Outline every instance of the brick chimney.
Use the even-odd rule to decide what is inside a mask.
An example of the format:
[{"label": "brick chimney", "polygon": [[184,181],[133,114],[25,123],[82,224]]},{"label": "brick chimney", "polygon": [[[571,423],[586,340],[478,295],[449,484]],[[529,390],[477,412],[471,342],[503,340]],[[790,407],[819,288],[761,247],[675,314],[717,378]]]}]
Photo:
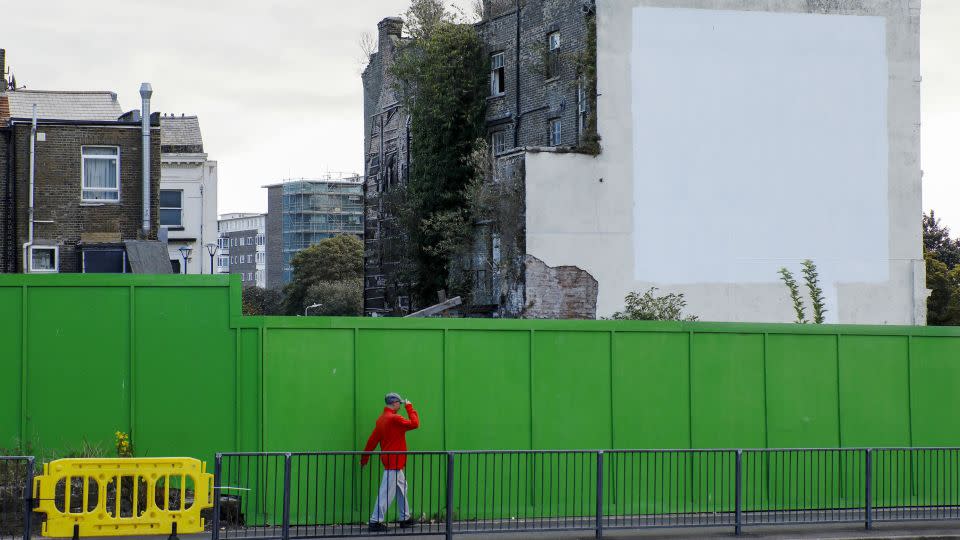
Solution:
[{"label": "brick chimney", "polygon": [[382,19],[378,24],[378,50],[382,52],[388,51],[392,48],[393,42],[391,38],[400,38],[404,24],[402,19],[398,17],[390,17]]}]

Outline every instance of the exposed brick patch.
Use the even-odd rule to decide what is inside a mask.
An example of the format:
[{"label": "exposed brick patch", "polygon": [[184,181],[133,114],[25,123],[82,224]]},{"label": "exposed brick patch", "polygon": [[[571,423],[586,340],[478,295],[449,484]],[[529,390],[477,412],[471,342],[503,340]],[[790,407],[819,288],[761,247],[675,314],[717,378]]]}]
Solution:
[{"label": "exposed brick patch", "polygon": [[528,254],[525,258],[525,274],[527,307],[524,312],[524,318],[557,319],[595,319],[597,311],[598,282],[590,273],[575,266],[550,267],[538,258]]}]

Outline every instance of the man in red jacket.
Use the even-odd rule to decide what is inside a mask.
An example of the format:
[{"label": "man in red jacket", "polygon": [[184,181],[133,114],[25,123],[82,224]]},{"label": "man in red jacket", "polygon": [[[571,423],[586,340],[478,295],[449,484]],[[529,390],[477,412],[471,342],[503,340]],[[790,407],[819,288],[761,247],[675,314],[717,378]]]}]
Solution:
[{"label": "man in red jacket", "polygon": [[[364,448],[364,452],[371,452],[379,445],[382,452],[407,452],[405,432],[419,428],[419,417],[411,402],[403,399],[395,392],[385,395],[386,406],[377,421],[375,427]],[[411,517],[410,507],[404,470],[407,456],[402,454],[381,454],[381,460],[385,469],[374,510],[369,523],[370,532],[379,532],[387,530],[385,522],[388,510],[396,495],[401,528],[408,528],[416,523]],[[405,405],[409,419],[398,414],[401,404]],[[361,467],[366,466],[370,456],[366,454],[361,457]]]}]

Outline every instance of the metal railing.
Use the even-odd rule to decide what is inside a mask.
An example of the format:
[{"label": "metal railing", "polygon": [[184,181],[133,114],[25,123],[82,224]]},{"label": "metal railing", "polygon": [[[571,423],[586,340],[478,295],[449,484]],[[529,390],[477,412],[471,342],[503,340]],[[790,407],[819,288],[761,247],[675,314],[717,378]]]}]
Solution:
[{"label": "metal railing", "polygon": [[[384,453],[342,452],[296,453],[227,453],[216,455],[212,540],[229,539],[271,540],[378,535],[444,535],[507,532],[592,531],[599,539],[605,530],[680,527],[732,527],[738,535],[744,526],[861,522],[868,528],[879,521],[960,520],[960,448],[918,448],[910,449],[626,450],[482,451]],[[405,495],[409,515],[402,501],[394,501],[390,493]],[[370,529],[370,522],[383,522],[387,528]],[[362,457],[369,457],[369,465],[361,467]],[[376,513],[379,502],[387,511]]]},{"label": "metal railing", "polygon": [[34,472],[34,458],[23,456],[0,456],[0,540],[30,540],[32,533],[32,491]]}]

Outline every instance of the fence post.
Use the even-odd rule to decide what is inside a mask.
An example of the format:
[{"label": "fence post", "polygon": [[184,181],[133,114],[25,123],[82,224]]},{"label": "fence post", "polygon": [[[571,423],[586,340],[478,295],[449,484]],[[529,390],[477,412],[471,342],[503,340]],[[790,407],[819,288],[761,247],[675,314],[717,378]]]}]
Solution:
[{"label": "fence post", "polygon": [[31,540],[32,532],[32,523],[33,491],[34,473],[35,461],[34,457],[27,458],[27,470],[25,476],[26,483],[25,483],[23,496],[24,500],[23,516],[24,520],[23,527],[23,540]]},{"label": "fence post", "polygon": [[872,449],[866,449],[865,454],[865,528],[868,530],[872,529],[872,473],[873,469],[872,462]]},{"label": "fence post", "polygon": [[597,469],[596,510],[595,537],[599,539],[603,537],[603,483],[604,461],[604,453],[602,450],[597,452]]},{"label": "fence post", "polygon": [[221,494],[222,457],[221,452],[215,455],[214,470],[213,503],[213,508],[211,540],[219,540],[220,532]]},{"label": "fence post", "polygon": [[742,493],[743,488],[742,481],[742,449],[738,449],[736,452],[735,461],[735,535],[740,536],[742,532],[742,506],[743,508]]},{"label": "fence post", "polygon": [[291,470],[292,454],[288,452],[284,454],[285,459],[284,464],[284,476],[283,499],[282,534],[282,540],[289,540],[290,536],[290,512]]},{"label": "fence post", "polygon": [[454,535],[453,530],[453,516],[454,494],[453,487],[454,479],[455,456],[454,452],[448,452],[447,456],[446,485],[446,515],[445,519],[446,523],[445,538],[448,540],[452,540]]}]

